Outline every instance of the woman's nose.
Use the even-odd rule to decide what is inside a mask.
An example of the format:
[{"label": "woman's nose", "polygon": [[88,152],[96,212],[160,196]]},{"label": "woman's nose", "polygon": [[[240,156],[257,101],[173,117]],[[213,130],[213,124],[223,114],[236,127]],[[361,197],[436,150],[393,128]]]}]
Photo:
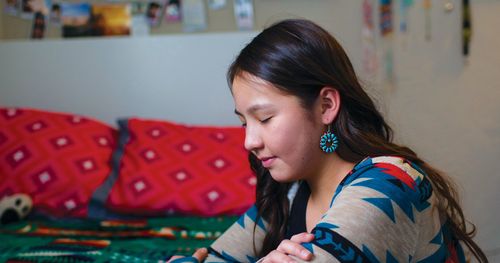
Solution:
[{"label": "woman's nose", "polygon": [[258,149],[262,148],[263,145],[262,140],[257,130],[251,127],[247,126],[245,132],[245,139],[244,146],[246,150],[250,151],[254,151]]}]

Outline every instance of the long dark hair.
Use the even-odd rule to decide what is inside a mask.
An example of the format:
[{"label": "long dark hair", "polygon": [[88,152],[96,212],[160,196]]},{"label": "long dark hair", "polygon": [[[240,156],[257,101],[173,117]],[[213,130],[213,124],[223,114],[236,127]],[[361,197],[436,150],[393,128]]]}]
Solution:
[{"label": "long dark hair", "polygon": [[[246,73],[267,81],[282,90],[299,98],[303,107],[309,110],[317,98],[322,87],[328,86],[337,89],[341,98],[341,106],[335,121],[331,124],[333,132],[338,136],[339,142],[337,153],[344,160],[356,163],[368,156],[372,157],[386,155],[400,156],[420,166],[429,177],[438,201],[439,212],[447,216],[451,231],[456,238],[464,243],[480,262],[488,262],[485,255],[472,238],[475,234],[475,226],[471,224],[473,230],[467,229],[467,222],[458,201],[458,196],[455,185],[448,177],[419,158],[416,153],[407,147],[393,143],[393,132],[366,92],[362,89],[350,61],[342,47],[327,31],[310,21],[293,19],[279,22],[267,28],[252,40],[239,54],[228,70],[227,77],[230,87],[236,77]],[[268,223],[268,230],[260,250],[255,252],[262,257],[274,250],[285,236],[289,210],[287,194],[291,184],[279,183],[272,178],[267,169],[263,168],[254,155],[250,153],[249,161],[257,177],[256,205],[259,213]]]}]

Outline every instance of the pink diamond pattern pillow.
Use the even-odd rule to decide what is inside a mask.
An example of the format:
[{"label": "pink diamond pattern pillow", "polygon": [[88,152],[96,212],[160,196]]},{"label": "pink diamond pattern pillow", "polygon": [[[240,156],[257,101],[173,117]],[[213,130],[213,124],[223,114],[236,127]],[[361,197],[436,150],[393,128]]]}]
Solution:
[{"label": "pink diamond pattern pillow", "polygon": [[33,206],[35,211],[55,217],[86,217],[89,199],[95,189],[100,185],[110,172],[110,166],[109,162],[116,138],[116,130],[106,124],[81,116],[30,109],[8,108],[0,108],[0,198],[17,193],[24,193],[30,195],[33,200]]},{"label": "pink diamond pattern pillow", "polygon": [[244,138],[244,130],[239,127],[213,127],[187,126],[165,121],[134,119],[120,122],[120,138],[125,132],[129,140],[123,145],[123,155],[117,171],[118,176],[107,200],[107,206],[115,211],[134,214],[160,215],[174,213],[179,214],[209,216],[220,215],[232,215],[241,214],[254,203],[256,179],[249,167],[246,151],[243,146]]}]

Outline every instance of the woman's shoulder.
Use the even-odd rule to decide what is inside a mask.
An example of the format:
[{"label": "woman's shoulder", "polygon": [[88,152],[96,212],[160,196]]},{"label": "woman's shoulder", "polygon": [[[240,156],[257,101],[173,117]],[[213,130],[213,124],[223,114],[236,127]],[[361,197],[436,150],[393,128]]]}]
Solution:
[{"label": "woman's shoulder", "polygon": [[415,205],[427,207],[429,205],[427,201],[432,194],[432,186],[426,174],[419,166],[404,158],[396,156],[379,156],[377,157],[367,157],[356,165],[342,183],[342,190],[347,187],[361,191],[367,195],[382,196],[398,203],[409,202]]},{"label": "woman's shoulder", "polygon": [[424,170],[414,163],[402,157],[396,156],[378,156],[376,157],[368,157],[356,164],[349,174],[344,180],[343,184],[347,185],[357,180],[364,178],[380,179],[381,180],[394,179],[409,186],[417,185],[428,178]]},{"label": "woman's shoulder", "polygon": [[416,164],[404,158],[396,156],[380,156],[366,158],[357,164],[352,171],[344,180],[342,188],[332,201],[330,208],[323,219],[332,231],[354,244],[374,261],[390,261],[389,259],[385,260],[390,254],[400,261],[411,255],[420,258],[428,258],[430,262],[441,261],[427,256],[436,252],[436,247],[441,246],[439,253],[446,250],[442,231],[446,230],[442,224],[439,213],[435,213],[435,201],[430,180],[424,171]]}]

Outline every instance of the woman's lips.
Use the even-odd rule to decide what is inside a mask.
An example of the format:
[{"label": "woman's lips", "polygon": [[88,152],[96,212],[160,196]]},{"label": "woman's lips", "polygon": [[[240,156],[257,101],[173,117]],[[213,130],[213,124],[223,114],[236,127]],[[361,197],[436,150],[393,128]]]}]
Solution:
[{"label": "woman's lips", "polygon": [[267,158],[262,158],[261,160],[263,167],[268,168],[270,167],[275,159],[275,157],[265,157]]}]

